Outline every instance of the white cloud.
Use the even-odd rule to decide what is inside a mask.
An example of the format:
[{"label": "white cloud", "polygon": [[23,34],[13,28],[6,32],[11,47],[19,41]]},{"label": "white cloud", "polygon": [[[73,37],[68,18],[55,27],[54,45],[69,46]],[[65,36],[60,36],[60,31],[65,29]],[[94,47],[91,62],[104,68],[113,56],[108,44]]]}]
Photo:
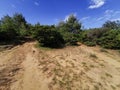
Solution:
[{"label": "white cloud", "polygon": [[91,0],[92,4],[92,5],[89,6],[89,9],[93,9],[98,8],[104,5],[106,0]]},{"label": "white cloud", "polygon": [[97,21],[108,20],[115,20],[119,19],[120,11],[108,10],[107,10],[103,13],[105,14],[101,17],[97,18]]},{"label": "white cloud", "polygon": [[107,15],[113,13],[115,11],[111,10],[106,10],[104,13]]},{"label": "white cloud", "polygon": [[38,6],[39,6],[39,3],[38,2],[34,2],[35,5]]},{"label": "white cloud", "polygon": [[115,21],[119,20],[120,22],[120,18],[113,18],[115,19],[111,19],[111,21]]},{"label": "white cloud", "polygon": [[104,16],[102,17],[97,18],[97,21],[100,21],[104,19]]},{"label": "white cloud", "polygon": [[86,17],[84,17],[79,20],[83,21],[87,20],[91,17],[88,16]]}]

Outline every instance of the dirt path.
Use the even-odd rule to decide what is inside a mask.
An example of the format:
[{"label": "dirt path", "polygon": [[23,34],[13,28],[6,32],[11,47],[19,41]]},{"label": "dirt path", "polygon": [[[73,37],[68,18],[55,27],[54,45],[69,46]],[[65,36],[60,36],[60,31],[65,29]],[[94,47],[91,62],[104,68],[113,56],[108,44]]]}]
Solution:
[{"label": "dirt path", "polygon": [[34,47],[35,43],[36,42],[30,42],[24,44],[20,46],[18,46],[10,50],[2,52],[0,52],[0,90],[120,90],[120,55],[118,52],[109,50],[107,51],[101,52],[99,47],[89,47],[82,45],[83,46],[73,47],[67,47],[63,49],[59,49],[47,50],[39,49]]},{"label": "dirt path", "polygon": [[17,88],[14,82],[12,89],[13,90],[39,90],[40,86],[41,88],[40,82],[43,80],[40,80],[39,73],[38,74],[39,71],[37,69],[37,64],[32,56],[28,54],[26,57],[26,59],[23,63],[24,72],[23,70],[23,77],[22,75],[20,79],[22,79],[16,83],[20,85],[17,85]]},{"label": "dirt path", "polygon": [[21,64],[23,68],[23,72],[22,70],[21,73],[16,77],[18,80],[18,81],[12,84],[11,89],[12,90],[48,90],[48,87],[46,86],[47,84],[46,85],[43,79],[44,79],[44,78],[42,74],[39,69],[39,65],[38,61],[35,56],[37,53],[36,49],[34,48],[34,44],[32,43],[27,44],[29,45],[25,45],[27,46],[27,50],[26,57],[22,64]]},{"label": "dirt path", "polygon": [[23,90],[39,90],[40,86],[41,87],[40,83],[42,80],[43,79],[40,80],[39,70],[37,69],[38,67],[37,63],[38,64],[31,54],[28,54],[26,58],[26,62],[25,60],[24,63],[23,63],[25,71],[24,70],[23,84]]}]

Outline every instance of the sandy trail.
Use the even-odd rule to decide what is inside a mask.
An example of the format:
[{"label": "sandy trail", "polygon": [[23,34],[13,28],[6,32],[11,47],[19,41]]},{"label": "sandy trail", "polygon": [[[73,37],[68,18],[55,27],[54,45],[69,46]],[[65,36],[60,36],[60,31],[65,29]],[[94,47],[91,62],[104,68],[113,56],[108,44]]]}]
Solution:
[{"label": "sandy trail", "polygon": [[108,50],[104,52],[101,52],[99,47],[88,47],[83,45],[76,47],[68,47],[61,49],[46,50],[42,49],[35,48],[35,42],[29,42],[19,46],[18,46],[8,51],[0,52],[0,90],[120,90],[120,55],[118,52],[114,51]]},{"label": "sandy trail", "polygon": [[[21,78],[20,82],[19,80],[15,83],[13,83],[13,86],[11,90],[39,90],[40,86],[41,88],[40,82],[43,80],[40,80],[39,73],[38,74],[39,71],[37,69],[37,63],[35,63],[34,58],[28,54],[26,57],[26,59],[23,63],[23,69],[24,67],[23,75],[22,73],[20,80]],[[14,85],[17,83],[19,85]]]},{"label": "sandy trail", "polygon": [[38,64],[37,66],[37,62],[35,62],[35,58],[34,60],[33,56],[30,55],[32,54],[28,54],[26,58],[26,62],[25,60],[24,63],[23,63],[25,71],[24,70],[23,84],[23,90],[39,90],[40,86],[41,88],[40,82],[43,80],[40,80],[39,76],[40,78],[40,76],[38,72],[39,72],[37,68]]},{"label": "sandy trail", "polygon": [[30,43],[24,47],[27,48],[27,52],[25,57],[26,57],[22,64],[20,65],[23,67],[23,71],[21,71],[21,73],[15,78],[19,80],[18,81],[12,84],[11,89],[12,90],[48,90],[47,85],[46,87],[47,83],[46,81],[46,85],[43,79],[44,78],[41,72],[40,71],[38,66],[39,66],[38,60],[37,60],[35,56],[37,53],[36,48],[35,50],[34,45],[33,43]]}]

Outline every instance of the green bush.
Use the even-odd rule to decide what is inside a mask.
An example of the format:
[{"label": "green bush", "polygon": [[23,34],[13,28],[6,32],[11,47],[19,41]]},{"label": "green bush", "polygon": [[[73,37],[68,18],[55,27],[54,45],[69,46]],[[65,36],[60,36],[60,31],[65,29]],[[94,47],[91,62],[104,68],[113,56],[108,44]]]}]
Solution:
[{"label": "green bush", "polygon": [[63,46],[64,44],[64,40],[62,36],[59,32],[56,31],[58,30],[54,30],[50,29],[51,30],[47,29],[41,29],[39,30],[38,30],[35,36],[41,46],[45,47],[58,48]]},{"label": "green bush", "polygon": [[107,32],[99,39],[98,40],[99,43],[98,44],[103,47],[105,48],[112,49],[120,49],[120,30],[111,30]]},{"label": "green bush", "polygon": [[77,41],[78,43],[80,36],[79,38],[81,30],[81,26],[82,26],[78,19],[75,15],[71,14],[68,18],[67,20],[66,18],[66,21],[59,22],[59,24],[57,26],[58,31],[62,34],[63,37],[66,44],[67,45],[77,45]]},{"label": "green bush", "polygon": [[1,17],[0,24],[0,42],[7,42],[5,43],[10,42],[11,42],[15,43],[21,39],[23,36],[24,38],[27,33],[26,29],[28,29],[26,27],[27,23],[26,25],[27,21],[26,23],[24,16],[23,18],[22,14],[17,14],[17,12],[14,16],[13,14],[13,17],[11,17],[8,15],[7,15],[2,18]]},{"label": "green bush", "polygon": [[67,46],[68,45],[77,45],[78,39],[76,35],[68,32],[63,32],[65,33],[62,33],[63,38]]},{"label": "green bush", "polygon": [[6,41],[10,41],[16,38],[16,32],[14,30],[11,30],[7,31],[0,31],[0,42]]}]

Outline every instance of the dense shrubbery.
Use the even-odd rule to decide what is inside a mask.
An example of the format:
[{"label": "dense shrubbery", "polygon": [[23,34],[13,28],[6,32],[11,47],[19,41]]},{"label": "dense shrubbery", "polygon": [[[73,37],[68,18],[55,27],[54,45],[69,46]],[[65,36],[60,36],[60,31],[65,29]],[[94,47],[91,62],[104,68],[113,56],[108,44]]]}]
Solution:
[{"label": "dense shrubbery", "polygon": [[63,32],[65,33],[62,33],[64,40],[67,46],[68,45],[77,45],[78,40],[77,35],[72,33],[67,32]]},{"label": "dense shrubbery", "polygon": [[14,17],[11,17],[7,15],[2,18],[1,17],[0,24],[0,42],[11,42],[12,41],[13,42],[19,39],[20,39],[20,38],[25,36],[27,32],[27,24],[24,17],[23,18],[22,14],[16,14],[14,15],[12,16]]},{"label": "dense shrubbery", "polygon": [[120,49],[120,30],[111,30],[103,34],[103,35],[99,40],[98,38],[99,44],[99,45],[105,48],[114,49]]},{"label": "dense shrubbery", "polygon": [[[120,49],[120,22],[118,21],[107,21],[106,23],[105,21],[105,25],[104,23],[102,28],[101,28],[89,30],[86,35],[85,35],[83,39],[86,39],[82,41],[84,42],[82,43],[84,43],[91,46],[92,45],[99,45],[105,48],[112,49]],[[86,42],[87,40],[87,44]]]},{"label": "dense shrubbery", "polygon": [[8,16],[5,16],[5,17],[1,19],[0,24],[0,41],[4,41],[2,40],[8,41],[13,39],[16,38],[16,34],[17,34],[14,28],[14,24],[12,18]]},{"label": "dense shrubbery", "polygon": [[82,38],[81,42],[82,42],[87,45],[90,46],[94,46],[98,44],[98,42],[99,44],[98,39],[102,37],[104,33],[105,33],[110,30],[106,28],[93,28],[95,29],[91,29],[83,32],[82,34]]},{"label": "dense shrubbery", "polygon": [[103,24],[102,28],[97,28],[85,30],[81,30],[81,24],[77,18],[76,16],[72,15],[69,16],[66,21],[62,21],[57,25],[41,25],[38,23],[34,25],[30,24],[28,24],[22,14],[15,14],[11,17],[7,15],[0,19],[0,43],[3,42],[8,42],[10,41],[15,42],[21,40],[21,38],[24,39],[27,37],[37,40],[41,46],[48,47],[56,48],[61,47],[65,45],[77,45],[77,42],[81,42],[89,46],[92,46],[99,45],[105,48],[114,49],[120,49],[120,21],[108,21]]},{"label": "dense shrubbery", "polygon": [[107,28],[111,30],[112,29],[116,30],[120,28],[120,21],[118,20],[116,21],[107,21],[103,24],[103,28]]},{"label": "dense shrubbery", "polygon": [[57,29],[62,35],[67,46],[68,45],[77,45],[78,40],[79,41],[81,29],[81,24],[77,18],[76,16],[72,15],[70,15],[66,21],[62,21],[58,24],[56,28],[57,28]]},{"label": "dense shrubbery", "polygon": [[61,34],[56,30],[47,26],[46,28],[45,26],[43,27],[38,30],[37,29],[37,33],[35,33],[34,37],[37,39],[40,45],[41,46],[54,48],[58,48],[64,46],[64,40]]}]

